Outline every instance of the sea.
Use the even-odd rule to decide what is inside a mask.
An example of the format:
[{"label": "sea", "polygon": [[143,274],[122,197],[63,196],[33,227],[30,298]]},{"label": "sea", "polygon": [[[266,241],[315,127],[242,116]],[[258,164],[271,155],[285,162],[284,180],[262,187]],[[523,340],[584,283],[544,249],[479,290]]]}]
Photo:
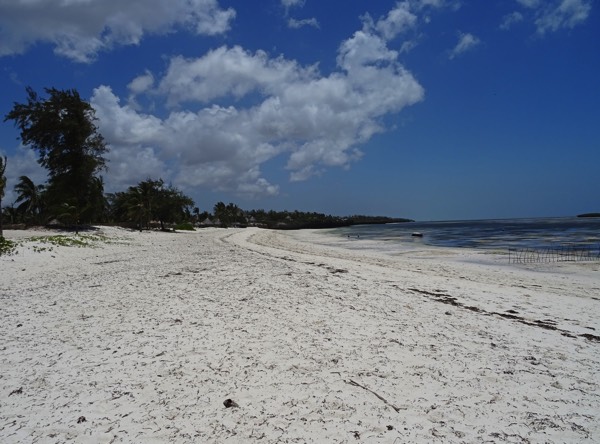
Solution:
[{"label": "sea", "polygon": [[[505,250],[512,249],[538,249],[563,247],[600,249],[600,218],[560,217],[562,218],[541,218],[455,221],[416,222],[369,225],[358,225],[328,230],[330,235],[351,240],[367,240],[386,245],[387,249],[396,243],[445,247]],[[423,236],[413,236],[418,233]]]}]

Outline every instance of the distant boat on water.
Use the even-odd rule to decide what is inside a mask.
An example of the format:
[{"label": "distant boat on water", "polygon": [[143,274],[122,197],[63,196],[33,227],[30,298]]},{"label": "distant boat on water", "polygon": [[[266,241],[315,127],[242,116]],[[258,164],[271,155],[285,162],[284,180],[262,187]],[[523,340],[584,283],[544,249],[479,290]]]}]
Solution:
[{"label": "distant boat on water", "polygon": [[419,232],[413,232],[412,235],[413,237],[417,237],[421,238],[423,237],[423,233]]}]

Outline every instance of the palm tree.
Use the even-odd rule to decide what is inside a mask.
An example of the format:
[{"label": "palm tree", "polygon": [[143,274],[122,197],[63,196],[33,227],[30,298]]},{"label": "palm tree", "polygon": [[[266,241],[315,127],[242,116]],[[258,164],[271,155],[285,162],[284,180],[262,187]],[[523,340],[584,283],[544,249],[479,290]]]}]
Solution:
[{"label": "palm tree", "polygon": [[128,193],[129,194],[128,205],[130,217],[135,220],[139,220],[140,226],[140,232],[142,229],[142,223],[145,223],[146,228],[148,228],[152,217],[154,216],[156,202],[159,192],[163,185],[163,181],[160,179],[156,181],[149,179],[142,181],[136,186],[129,188]]},{"label": "palm tree", "polygon": [[65,224],[74,226],[76,235],[79,233],[80,213],[78,207],[67,202],[64,202],[60,207],[61,212],[57,216],[58,220]]},{"label": "palm tree", "polygon": [[6,184],[7,180],[6,179],[5,173],[7,161],[7,157],[5,156],[2,158],[0,158],[0,238],[4,237],[3,236],[3,232],[2,215],[1,211],[2,207],[2,198],[4,197]]},{"label": "palm tree", "polygon": [[214,205],[213,212],[215,219],[219,221],[221,225],[226,226],[227,226],[228,221],[227,212],[227,208],[225,204],[221,201],[220,201]]},{"label": "palm tree", "polygon": [[35,185],[33,181],[27,176],[20,176],[19,181],[15,186],[14,189],[18,196],[15,203],[20,203],[17,208],[24,215],[25,219],[30,218],[35,222],[39,223],[43,207],[43,194],[45,190],[45,185]]},{"label": "palm tree", "polygon": [[102,176],[95,177],[92,177],[88,185],[88,195],[86,205],[80,210],[82,219],[87,223],[100,222],[106,221],[108,214],[108,203],[105,195],[104,194],[104,181]]},{"label": "palm tree", "polygon": [[139,231],[141,232],[144,226],[144,225],[148,225],[150,213],[145,204],[146,202],[144,196],[138,187],[130,187],[129,191],[126,196],[126,206],[128,219],[139,222]]}]

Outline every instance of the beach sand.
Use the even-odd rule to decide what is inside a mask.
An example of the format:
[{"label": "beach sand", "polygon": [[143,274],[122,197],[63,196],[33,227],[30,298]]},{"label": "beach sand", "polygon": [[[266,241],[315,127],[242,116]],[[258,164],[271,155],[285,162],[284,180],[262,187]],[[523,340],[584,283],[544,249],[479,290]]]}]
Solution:
[{"label": "beach sand", "polygon": [[[190,233],[137,232],[100,227],[111,242],[94,242],[96,247],[52,246],[38,242],[24,242],[13,256],[0,256],[0,443],[248,443],[333,443],[496,442],[527,443],[600,442],[600,263],[508,265],[505,257],[473,251],[420,247],[385,255],[369,249],[348,249],[311,231],[286,232],[252,229],[207,229]],[[27,240],[35,232],[5,231],[6,238]]]}]

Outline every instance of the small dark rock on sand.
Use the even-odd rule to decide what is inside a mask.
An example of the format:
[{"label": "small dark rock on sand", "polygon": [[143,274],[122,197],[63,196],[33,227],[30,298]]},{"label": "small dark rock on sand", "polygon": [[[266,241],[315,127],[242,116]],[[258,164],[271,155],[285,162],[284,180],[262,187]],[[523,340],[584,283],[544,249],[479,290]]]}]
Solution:
[{"label": "small dark rock on sand", "polygon": [[239,406],[236,402],[231,399],[226,399],[223,403],[226,408],[238,408]]}]

